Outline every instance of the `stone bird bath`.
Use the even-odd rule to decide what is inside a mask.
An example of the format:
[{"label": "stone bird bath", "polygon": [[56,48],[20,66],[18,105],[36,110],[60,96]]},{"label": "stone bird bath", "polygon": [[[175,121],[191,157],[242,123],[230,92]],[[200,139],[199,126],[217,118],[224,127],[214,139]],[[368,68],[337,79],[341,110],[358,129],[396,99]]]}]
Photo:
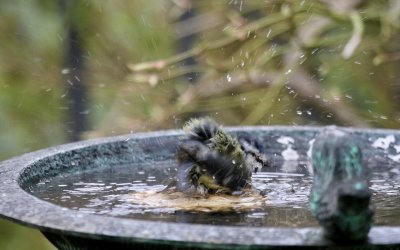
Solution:
[{"label": "stone bird bath", "polygon": [[[118,178],[135,179],[137,174],[156,176],[168,180],[173,174],[175,153],[182,131],[175,130],[135,134],[77,142],[54,147],[22,155],[0,163],[0,216],[20,224],[38,229],[59,249],[237,249],[304,248],[330,246],[334,249],[346,247],[350,249],[355,246],[338,246],[323,237],[322,231],[313,220],[310,226],[267,226],[257,221],[274,220],[279,224],[281,214],[263,213],[253,220],[253,224],[233,223],[240,214],[232,215],[230,222],[214,225],[213,220],[197,223],[195,214],[183,215],[179,220],[179,213],[173,213],[174,220],[148,219],[141,217],[113,216],[113,214],[87,213],[76,204],[62,203],[37,195],[37,190],[44,190],[39,186],[48,187],[53,179],[62,180],[72,175],[76,178],[94,178],[89,173],[106,171],[111,183],[118,185]],[[400,131],[376,129],[344,129],[353,133],[360,143],[362,149],[363,161],[371,176],[378,175],[378,179],[371,178],[371,187],[376,208],[376,221],[369,233],[367,242],[361,244],[364,249],[371,249],[400,247],[400,139]],[[234,127],[227,129],[234,135],[251,135],[261,141],[265,147],[265,152],[271,161],[273,166],[261,171],[278,175],[291,174],[300,178],[306,178],[310,175],[309,156],[313,139],[321,129],[316,127]],[[266,203],[274,201],[274,194],[281,192],[270,187],[266,192]],[[130,166],[127,173],[112,174],[118,166]],[[293,195],[305,188],[294,183],[292,189]],[[217,219],[219,214],[202,215]],[[380,198],[382,193],[387,201],[382,203]],[[170,162],[170,167],[166,168],[164,162]],[[308,205],[303,205],[308,214]],[[166,183],[161,180],[160,185]],[[285,197],[290,197],[290,192]]]}]

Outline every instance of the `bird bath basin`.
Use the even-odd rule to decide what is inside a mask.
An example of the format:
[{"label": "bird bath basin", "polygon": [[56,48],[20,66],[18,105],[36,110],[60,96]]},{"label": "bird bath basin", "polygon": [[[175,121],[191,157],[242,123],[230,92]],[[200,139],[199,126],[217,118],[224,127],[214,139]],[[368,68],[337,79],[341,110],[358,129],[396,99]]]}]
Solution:
[{"label": "bird bath basin", "polygon": [[[275,247],[310,247],[333,246],[334,244],[324,238],[321,230],[309,211],[308,199],[312,179],[310,171],[309,156],[313,139],[321,129],[313,127],[236,127],[227,130],[236,135],[250,134],[261,141],[271,162],[271,166],[254,175],[253,185],[264,191],[266,199],[264,206],[245,211],[213,212],[194,212],[154,206],[137,202],[134,197],[137,192],[161,190],[167,185],[176,172],[175,154],[182,131],[166,131],[126,135],[67,144],[30,153],[0,163],[0,213],[2,217],[38,229],[59,249],[147,249],[183,249],[187,248],[204,249],[259,249]],[[366,248],[389,248],[400,244],[400,130],[344,129],[355,134],[362,148],[364,162],[369,172],[374,203],[376,207],[375,224],[369,234],[368,242],[362,244]]]}]

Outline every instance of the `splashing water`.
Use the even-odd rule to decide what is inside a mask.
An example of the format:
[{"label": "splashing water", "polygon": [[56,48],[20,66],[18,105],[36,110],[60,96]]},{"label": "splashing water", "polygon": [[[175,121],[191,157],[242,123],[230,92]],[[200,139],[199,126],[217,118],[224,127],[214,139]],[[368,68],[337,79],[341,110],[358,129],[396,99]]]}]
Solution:
[{"label": "splashing water", "polygon": [[[146,166],[140,166],[141,171],[137,171],[138,167],[133,165],[118,166],[74,172],[70,174],[64,174],[47,180],[43,180],[29,189],[32,194],[42,199],[60,206],[86,213],[127,218],[162,221],[207,224],[264,227],[300,227],[317,226],[309,210],[309,195],[312,177],[308,175],[296,173],[271,172],[261,171],[253,176],[253,185],[266,196],[265,206],[244,212],[235,211],[214,213],[179,211],[173,208],[151,206],[132,200],[132,194],[148,191],[154,192],[163,190],[175,174],[174,162],[163,162],[158,166],[168,171],[154,174],[146,172]],[[379,173],[372,173],[371,187],[376,208],[375,224],[382,225],[400,225],[400,191],[399,176],[390,178]],[[308,164],[290,161],[294,168],[300,164]]]}]

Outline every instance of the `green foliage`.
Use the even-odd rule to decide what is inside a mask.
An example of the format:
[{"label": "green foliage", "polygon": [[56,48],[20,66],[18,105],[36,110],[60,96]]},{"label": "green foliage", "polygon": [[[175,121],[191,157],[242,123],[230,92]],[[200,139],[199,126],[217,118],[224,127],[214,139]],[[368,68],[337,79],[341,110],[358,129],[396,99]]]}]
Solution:
[{"label": "green foliage", "polygon": [[[170,122],[172,116],[182,118],[199,112],[214,116],[231,124],[335,124],[351,126],[366,126],[398,128],[400,124],[400,114],[398,109],[400,98],[392,95],[399,90],[398,80],[400,76],[393,71],[399,64],[399,25],[400,7],[397,1],[300,1],[277,0],[268,2],[246,1],[238,1],[194,2],[194,8],[199,12],[195,26],[192,20],[187,21],[186,25],[191,25],[199,31],[197,35],[199,40],[194,48],[182,54],[154,61],[129,65],[132,73],[129,79],[148,97],[163,91],[166,103],[153,102],[148,109],[150,113],[134,114],[141,117],[156,121]],[[189,86],[180,78],[189,72],[200,72],[202,75],[197,84]],[[183,60],[190,57],[195,57],[199,64],[195,66],[180,67]],[[207,19],[214,19],[214,25],[208,25]],[[189,35],[191,30],[185,30]],[[184,27],[183,23],[177,27]]]},{"label": "green foliage", "polygon": [[[90,90],[90,103],[87,114],[93,119],[93,128],[102,127],[97,123],[115,103],[123,100],[115,100],[115,94],[130,86],[123,81],[127,73],[126,62],[130,60],[148,60],[170,55],[171,40],[165,9],[167,2],[161,3],[153,0],[129,1],[67,1],[67,13],[63,13],[57,1],[43,0],[16,0],[14,1],[0,1],[0,31],[2,35],[0,41],[0,132],[0,160],[41,148],[64,143],[68,132],[65,125],[67,108],[66,100],[68,94],[65,89],[63,64],[65,33],[68,18],[72,18],[77,26],[83,43],[87,69],[85,79]],[[37,231],[1,220],[0,249],[54,249]],[[124,119],[122,114],[119,120]]]},{"label": "green foliage", "polygon": [[0,236],[1,234],[0,243],[0,249],[5,250],[12,250],[16,249],[21,250],[54,250],[57,249],[53,246],[46,240],[44,238],[39,231],[31,229],[26,227],[20,226],[14,223],[4,220],[0,220]]},{"label": "green foliage", "polygon": [[[32,150],[48,145],[60,143],[62,136],[62,128],[60,108],[61,104],[61,90],[58,86],[60,81],[59,71],[60,51],[61,47],[56,36],[60,31],[60,22],[55,22],[56,15],[53,1],[45,1],[40,5],[34,1],[5,1],[0,4],[0,15],[2,19],[0,26],[0,33],[5,34],[0,41],[0,130],[4,132],[0,136],[2,143],[0,147],[0,160],[14,154]],[[44,101],[53,104],[43,106]],[[54,34],[53,38],[47,34]]]}]

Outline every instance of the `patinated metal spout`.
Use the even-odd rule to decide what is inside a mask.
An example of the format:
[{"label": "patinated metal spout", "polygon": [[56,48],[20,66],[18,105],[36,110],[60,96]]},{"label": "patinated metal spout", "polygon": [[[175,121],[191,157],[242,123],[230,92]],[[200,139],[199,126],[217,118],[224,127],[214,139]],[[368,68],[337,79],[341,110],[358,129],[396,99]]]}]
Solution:
[{"label": "patinated metal spout", "polygon": [[368,183],[362,161],[362,154],[356,137],[334,126],[330,126],[323,130],[316,138],[313,145],[312,156],[312,163],[314,175],[313,183],[311,191],[311,199],[310,204],[312,214],[323,228],[327,237],[335,241],[347,242],[356,241],[362,241],[366,240],[373,221],[373,207],[371,201],[372,194],[368,187]]}]

